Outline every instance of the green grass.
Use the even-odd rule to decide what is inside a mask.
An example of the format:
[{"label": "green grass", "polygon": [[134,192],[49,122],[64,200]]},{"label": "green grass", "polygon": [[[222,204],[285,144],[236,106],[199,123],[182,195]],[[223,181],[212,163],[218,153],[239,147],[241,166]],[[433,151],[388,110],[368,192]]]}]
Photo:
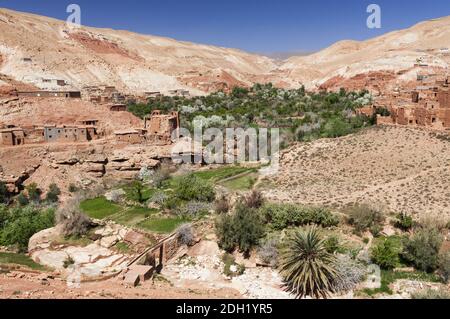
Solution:
[{"label": "green grass", "polygon": [[89,217],[97,219],[103,219],[109,216],[116,214],[122,210],[123,208],[120,206],[108,201],[105,197],[102,196],[100,197],[83,201],[80,205],[81,210],[86,213]]},{"label": "green grass", "polygon": [[364,289],[363,292],[368,295],[372,296],[383,293],[391,295],[394,292],[388,286],[393,283],[397,280],[404,279],[420,281],[425,282],[440,282],[440,278],[434,274],[430,274],[422,272],[395,272],[391,270],[381,270],[381,287],[376,289]]},{"label": "green grass", "polygon": [[119,253],[126,254],[130,252],[130,247],[124,242],[119,242],[114,246]]},{"label": "green grass", "polygon": [[23,254],[10,253],[6,253],[0,252],[0,264],[13,264],[18,265],[25,266],[34,270],[45,270],[45,267],[36,263],[29,257]]},{"label": "green grass", "polygon": [[219,168],[210,170],[199,171],[194,173],[197,177],[205,180],[213,182],[217,182],[221,180],[229,178],[243,173],[250,172],[255,172],[258,170],[255,168],[249,168],[237,166],[224,166]]},{"label": "green grass", "polygon": [[149,219],[142,222],[137,225],[138,227],[148,231],[159,233],[171,233],[176,230],[177,227],[186,222],[187,222],[187,220],[183,218],[155,218],[153,219]]},{"label": "green grass", "polygon": [[139,207],[134,207],[130,209],[125,211],[121,214],[113,218],[114,221],[120,224],[131,225],[138,223],[148,217],[158,212],[156,209],[151,209]]},{"label": "green grass", "polygon": [[231,179],[221,183],[223,186],[231,190],[248,190],[252,189],[257,177],[256,174],[246,174],[246,175]]}]

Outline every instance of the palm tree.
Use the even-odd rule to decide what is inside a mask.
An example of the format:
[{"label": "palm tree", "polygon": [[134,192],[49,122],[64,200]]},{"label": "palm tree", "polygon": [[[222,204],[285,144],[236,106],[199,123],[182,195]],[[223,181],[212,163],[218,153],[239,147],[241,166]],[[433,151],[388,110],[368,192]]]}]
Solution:
[{"label": "palm tree", "polygon": [[334,282],[339,276],[335,268],[336,259],[334,255],[327,252],[324,242],[315,226],[305,231],[297,231],[289,238],[286,246],[281,252],[279,267],[280,273],[284,281],[286,290],[295,295],[298,299],[308,296],[316,298],[327,298],[334,290]]}]

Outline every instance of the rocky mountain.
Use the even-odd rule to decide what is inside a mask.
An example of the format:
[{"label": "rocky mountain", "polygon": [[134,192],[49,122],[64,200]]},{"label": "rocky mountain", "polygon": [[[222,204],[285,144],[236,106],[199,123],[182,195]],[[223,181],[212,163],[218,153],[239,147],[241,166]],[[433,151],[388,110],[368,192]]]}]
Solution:
[{"label": "rocky mountain", "polygon": [[196,94],[231,88],[237,85],[250,85],[256,82],[271,82],[282,87],[297,87],[302,84],[310,88],[336,88],[340,87],[380,89],[387,85],[394,86],[401,82],[413,81],[426,65],[431,72],[446,72],[450,61],[450,17],[432,20],[417,24],[411,28],[394,32],[366,41],[342,41],[312,55],[291,57],[285,60],[275,59],[238,50],[178,41],[172,39],[128,32],[86,27],[71,29],[62,21],[26,13],[22,13],[0,8],[0,86],[20,84],[42,88],[51,88],[56,85],[44,79],[63,79],[76,89],[91,85],[113,85],[125,92],[167,91],[171,89],[187,89]]}]

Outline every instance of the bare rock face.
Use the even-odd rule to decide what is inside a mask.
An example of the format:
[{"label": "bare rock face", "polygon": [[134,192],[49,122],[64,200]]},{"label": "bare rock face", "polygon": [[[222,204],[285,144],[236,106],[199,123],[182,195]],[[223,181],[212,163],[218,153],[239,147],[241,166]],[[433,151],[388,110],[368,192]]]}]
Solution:
[{"label": "bare rock face", "polygon": [[113,248],[118,242],[123,240],[128,230],[120,225],[112,224],[106,224],[95,231],[95,235],[99,235],[99,239],[84,247],[62,244],[57,244],[61,237],[61,231],[60,227],[56,227],[44,230],[36,234],[30,239],[29,246],[30,255],[33,260],[38,263],[52,268],[59,271],[70,280],[74,280],[97,279],[111,276],[120,272],[126,269],[128,263],[134,256],[117,253]]}]

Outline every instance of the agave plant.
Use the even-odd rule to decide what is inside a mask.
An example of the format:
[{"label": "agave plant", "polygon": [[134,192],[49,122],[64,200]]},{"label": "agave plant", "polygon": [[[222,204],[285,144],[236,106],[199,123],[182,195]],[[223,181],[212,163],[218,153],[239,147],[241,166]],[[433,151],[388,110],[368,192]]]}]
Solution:
[{"label": "agave plant", "polygon": [[336,259],[334,255],[327,252],[324,241],[321,237],[317,228],[313,227],[305,231],[297,231],[289,238],[286,246],[281,252],[279,263],[279,269],[280,273],[283,278],[286,290],[293,294],[299,299],[308,296],[316,298],[327,298],[330,293],[334,292],[334,284],[339,277],[336,267]]}]

